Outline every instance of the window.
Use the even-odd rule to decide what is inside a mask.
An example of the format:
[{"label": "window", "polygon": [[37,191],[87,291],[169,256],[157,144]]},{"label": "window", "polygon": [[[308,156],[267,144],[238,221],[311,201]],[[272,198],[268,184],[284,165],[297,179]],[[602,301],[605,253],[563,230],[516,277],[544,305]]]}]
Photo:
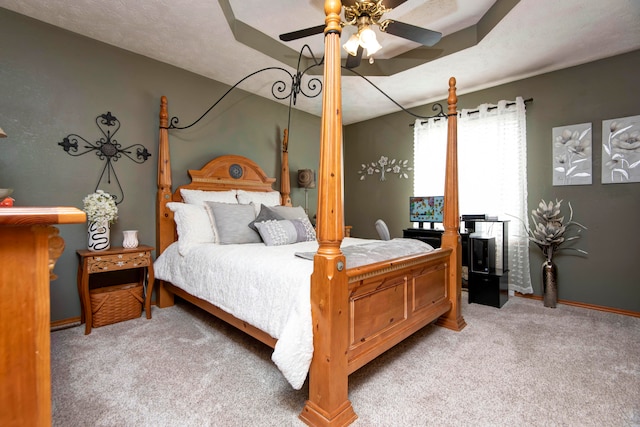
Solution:
[{"label": "window", "polygon": [[[477,110],[463,110],[459,113],[458,126],[458,141],[459,205],[461,214],[484,214],[497,215],[500,219],[509,220],[509,285],[511,290],[532,294],[527,233],[524,227],[528,227],[526,152],[526,118],[524,100],[519,96],[515,102],[500,101],[497,105],[482,104]],[[427,120],[417,119],[414,130],[414,195],[434,195],[443,194],[444,186],[447,128],[446,119],[436,118]]]}]

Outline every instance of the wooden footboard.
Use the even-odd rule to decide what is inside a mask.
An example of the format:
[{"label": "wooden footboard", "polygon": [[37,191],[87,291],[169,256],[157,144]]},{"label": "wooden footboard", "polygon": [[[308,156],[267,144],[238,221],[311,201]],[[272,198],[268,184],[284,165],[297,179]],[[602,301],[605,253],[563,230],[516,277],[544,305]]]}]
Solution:
[{"label": "wooden footboard", "polygon": [[420,256],[405,257],[348,270],[347,275],[349,279],[349,332],[348,373],[353,372],[421,328],[434,321],[451,309],[451,303],[448,297],[449,258],[452,249],[437,249],[432,253]]}]

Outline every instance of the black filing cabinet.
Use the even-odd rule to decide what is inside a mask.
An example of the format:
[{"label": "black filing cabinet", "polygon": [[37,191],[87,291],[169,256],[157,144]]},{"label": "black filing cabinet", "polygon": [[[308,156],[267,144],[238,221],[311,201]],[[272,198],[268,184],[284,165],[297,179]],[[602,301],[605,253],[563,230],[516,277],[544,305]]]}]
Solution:
[{"label": "black filing cabinet", "polygon": [[481,304],[501,308],[508,300],[508,273],[499,275],[470,272],[468,283],[468,302]]}]

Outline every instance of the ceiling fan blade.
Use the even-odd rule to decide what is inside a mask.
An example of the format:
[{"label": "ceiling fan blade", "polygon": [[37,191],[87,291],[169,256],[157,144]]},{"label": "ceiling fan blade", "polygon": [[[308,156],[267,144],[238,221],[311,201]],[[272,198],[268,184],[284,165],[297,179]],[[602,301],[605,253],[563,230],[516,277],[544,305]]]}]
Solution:
[{"label": "ceiling fan blade", "polygon": [[350,69],[358,67],[360,64],[363,53],[363,47],[359,45],[356,56],[350,55],[348,55],[345,66],[346,68]]},{"label": "ceiling fan blade", "polygon": [[397,7],[402,4],[406,2],[408,0],[383,0],[383,5],[388,9],[392,9]]},{"label": "ceiling fan blade", "polygon": [[427,46],[432,46],[439,42],[442,37],[441,33],[412,25],[392,20],[387,20],[388,24],[383,31],[393,35],[401,37],[421,44]]},{"label": "ceiling fan blade", "polygon": [[292,32],[279,35],[280,40],[285,41],[290,41],[295,40],[317,34],[323,33],[326,26],[324,25],[320,25],[308,28]]}]

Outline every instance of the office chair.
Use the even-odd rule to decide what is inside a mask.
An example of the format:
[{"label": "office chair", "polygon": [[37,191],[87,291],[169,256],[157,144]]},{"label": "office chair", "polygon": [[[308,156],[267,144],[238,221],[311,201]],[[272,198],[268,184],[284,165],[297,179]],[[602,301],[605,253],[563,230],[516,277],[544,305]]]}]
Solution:
[{"label": "office chair", "polygon": [[378,219],[375,223],[375,227],[381,240],[391,240],[389,230],[386,224],[382,219]]}]

